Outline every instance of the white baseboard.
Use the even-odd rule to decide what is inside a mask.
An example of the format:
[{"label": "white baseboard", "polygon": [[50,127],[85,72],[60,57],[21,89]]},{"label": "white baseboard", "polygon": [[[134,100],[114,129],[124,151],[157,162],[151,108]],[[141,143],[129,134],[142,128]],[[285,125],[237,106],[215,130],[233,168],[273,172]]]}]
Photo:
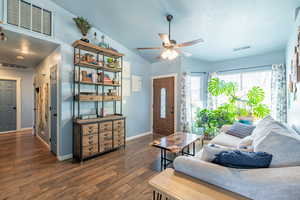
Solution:
[{"label": "white baseboard", "polygon": [[17,131],[26,131],[33,130],[33,127],[28,127],[26,128],[22,128],[19,130]]},{"label": "white baseboard", "polygon": [[5,134],[18,132],[23,131],[31,130],[34,128],[31,127],[27,127],[29,128],[23,128],[16,130],[1,132],[0,133],[1,134]]},{"label": "white baseboard", "polygon": [[144,132],[146,133],[142,133],[135,136],[127,137],[126,140],[127,141],[133,140],[144,136],[152,134],[152,132]]},{"label": "white baseboard", "polygon": [[72,159],[73,158],[73,154],[66,154],[68,155],[58,156],[57,157],[59,161],[60,161],[69,160],[67,159]]}]

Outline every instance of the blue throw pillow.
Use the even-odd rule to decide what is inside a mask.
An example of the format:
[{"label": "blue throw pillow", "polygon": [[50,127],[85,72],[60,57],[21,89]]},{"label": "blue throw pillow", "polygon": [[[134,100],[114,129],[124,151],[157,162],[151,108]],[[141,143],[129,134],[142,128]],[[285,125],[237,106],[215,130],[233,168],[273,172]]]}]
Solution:
[{"label": "blue throw pillow", "polygon": [[263,168],[267,168],[269,167],[272,160],[273,155],[263,152],[247,152],[235,150],[231,151],[223,151],[216,155],[215,159],[211,162],[227,167],[244,169]]},{"label": "blue throw pillow", "polygon": [[252,125],[254,123],[252,121],[248,120],[239,120],[240,123],[248,125]]}]

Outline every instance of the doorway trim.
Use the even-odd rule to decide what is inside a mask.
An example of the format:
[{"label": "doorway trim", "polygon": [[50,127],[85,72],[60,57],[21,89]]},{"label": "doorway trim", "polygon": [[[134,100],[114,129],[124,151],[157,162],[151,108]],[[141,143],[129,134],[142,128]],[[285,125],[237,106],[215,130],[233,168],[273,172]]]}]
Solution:
[{"label": "doorway trim", "polygon": [[174,77],[174,131],[177,132],[177,75],[178,77],[177,73],[171,73],[173,74],[164,75],[152,76],[151,79],[151,92],[150,115],[150,129],[153,134],[153,83],[154,79],[168,78],[173,77]]},{"label": "doorway trim", "polygon": [[16,112],[17,116],[16,121],[16,130],[12,131],[4,132],[0,132],[1,133],[7,133],[11,132],[20,131],[21,129],[21,98],[21,78],[19,77],[13,77],[2,75],[0,75],[0,79],[5,80],[11,80],[16,81],[16,97],[17,107]]}]

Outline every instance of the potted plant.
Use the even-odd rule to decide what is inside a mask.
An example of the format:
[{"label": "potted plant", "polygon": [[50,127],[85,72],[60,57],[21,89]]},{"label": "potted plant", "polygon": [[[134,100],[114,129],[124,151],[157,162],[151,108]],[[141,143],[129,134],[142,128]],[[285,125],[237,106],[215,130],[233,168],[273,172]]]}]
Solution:
[{"label": "potted plant", "polygon": [[77,18],[73,18],[73,19],[76,24],[78,28],[81,32],[83,36],[81,39],[83,41],[89,43],[89,40],[87,39],[87,35],[90,30],[92,27],[90,23],[85,19],[82,17],[75,17]]},{"label": "potted plant", "polygon": [[218,107],[220,108],[214,110],[204,109],[198,109],[197,113],[196,114],[196,124],[195,126],[203,129],[205,139],[210,139],[215,136],[215,135],[222,126],[228,124],[232,124],[235,120],[235,114],[231,112],[229,106],[228,108],[228,104],[223,106]]}]

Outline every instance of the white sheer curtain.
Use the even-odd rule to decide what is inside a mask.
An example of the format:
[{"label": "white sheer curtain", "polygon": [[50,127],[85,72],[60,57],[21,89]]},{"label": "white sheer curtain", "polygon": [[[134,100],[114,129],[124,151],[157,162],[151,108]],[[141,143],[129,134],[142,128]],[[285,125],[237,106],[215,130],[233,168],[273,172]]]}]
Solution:
[{"label": "white sheer curtain", "polygon": [[180,80],[181,86],[181,102],[180,111],[180,130],[184,132],[190,132],[191,130],[192,123],[191,114],[191,96],[190,91],[191,78],[186,71],[181,74],[181,82]]},{"label": "white sheer curtain", "polygon": [[271,97],[271,114],[273,118],[281,122],[286,122],[287,120],[287,100],[286,71],[286,66],[281,64],[279,65],[273,65],[272,68],[272,81],[271,88],[272,86],[271,92],[272,90]]}]

